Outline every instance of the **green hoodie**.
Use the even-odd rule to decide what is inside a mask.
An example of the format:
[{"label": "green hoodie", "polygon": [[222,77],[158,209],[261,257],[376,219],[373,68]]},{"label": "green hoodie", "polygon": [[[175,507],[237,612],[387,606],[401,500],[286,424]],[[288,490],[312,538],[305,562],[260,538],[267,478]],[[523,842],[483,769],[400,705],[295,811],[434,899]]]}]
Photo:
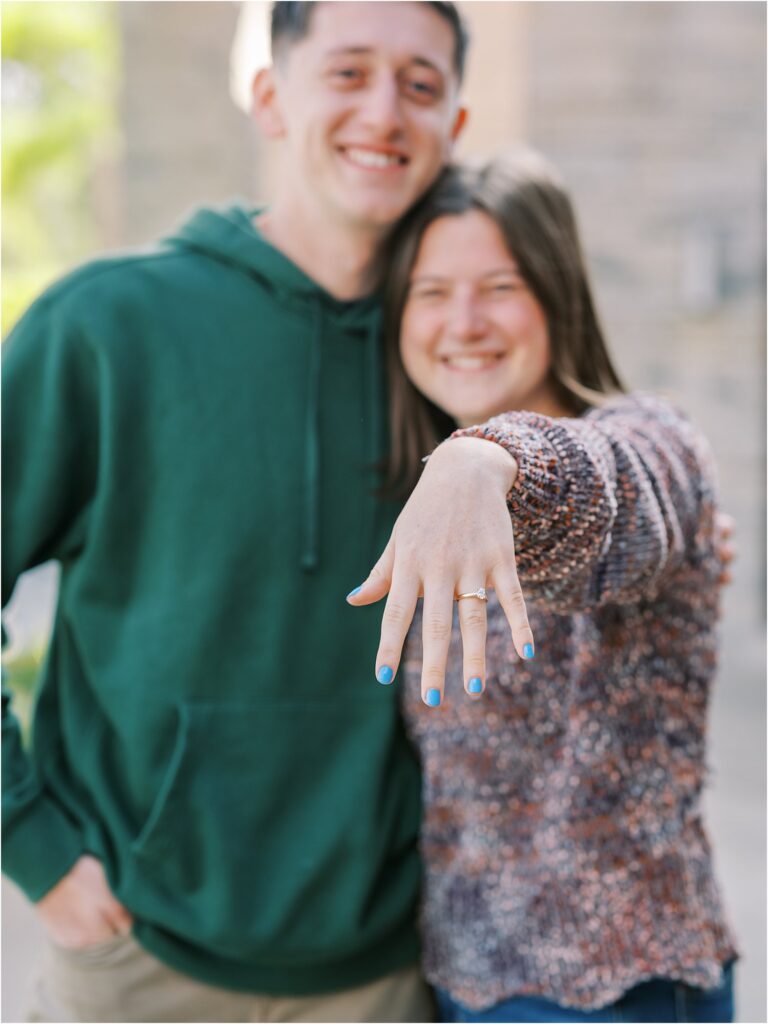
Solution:
[{"label": "green hoodie", "polygon": [[152,251],[93,262],[54,286],[33,305],[6,343],[4,359],[4,604],[22,572],[52,557],[62,562],[60,592],[51,649],[43,672],[30,756],[23,753],[16,723],[3,701],[3,870],[37,900],[88,850],[103,862],[114,894],[135,917],[135,935],[146,948],[177,969],[210,983],[258,992],[300,995],[356,986],[416,960],[418,766],[401,730],[395,691],[372,678],[381,609],[351,609],[344,594],[363,579],[388,539],[398,508],[375,497],[373,464],[383,453],[385,427],[377,300],[335,301],[257,233],[248,210],[198,211],[178,235]]}]

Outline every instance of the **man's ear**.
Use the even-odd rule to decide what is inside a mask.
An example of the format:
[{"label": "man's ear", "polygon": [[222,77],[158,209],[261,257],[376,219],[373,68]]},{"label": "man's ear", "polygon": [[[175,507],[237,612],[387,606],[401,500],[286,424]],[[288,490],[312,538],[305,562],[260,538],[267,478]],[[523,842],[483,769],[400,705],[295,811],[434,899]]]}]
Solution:
[{"label": "man's ear", "polygon": [[457,112],[456,117],[451,132],[450,138],[452,146],[457,141],[467,122],[469,115],[468,109],[464,106],[460,106]]},{"label": "man's ear", "polygon": [[251,88],[252,99],[251,108],[251,114],[267,138],[277,139],[285,136],[285,128],[278,101],[274,67],[258,70],[253,80]]}]

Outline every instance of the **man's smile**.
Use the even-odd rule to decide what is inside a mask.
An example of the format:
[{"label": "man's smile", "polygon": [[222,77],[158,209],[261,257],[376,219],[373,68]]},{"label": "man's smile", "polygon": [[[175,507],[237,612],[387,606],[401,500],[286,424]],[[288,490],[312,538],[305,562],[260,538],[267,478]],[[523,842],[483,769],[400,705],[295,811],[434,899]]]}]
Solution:
[{"label": "man's smile", "polygon": [[349,145],[340,145],[338,150],[347,162],[367,170],[384,171],[407,165],[409,161],[408,157],[400,151],[389,148],[378,148]]}]

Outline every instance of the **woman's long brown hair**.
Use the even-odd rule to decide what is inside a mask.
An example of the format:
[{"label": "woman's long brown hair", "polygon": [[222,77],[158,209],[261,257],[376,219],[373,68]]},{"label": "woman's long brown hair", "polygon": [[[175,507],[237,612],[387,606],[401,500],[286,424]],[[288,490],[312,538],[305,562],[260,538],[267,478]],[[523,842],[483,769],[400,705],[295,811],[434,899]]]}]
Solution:
[{"label": "woman's long brown hair", "polygon": [[386,358],[390,400],[390,452],[385,475],[384,493],[406,497],[418,481],[424,458],[455,426],[451,418],[422,395],[407,377],[400,358],[399,333],[413,269],[424,232],[437,219],[481,209],[498,225],[522,276],[546,315],[551,351],[551,377],[561,403],[576,415],[624,388],[609,355],[593,301],[572,203],[552,166],[538,153],[527,150],[494,160],[478,168],[449,168],[395,230],[383,255]]}]

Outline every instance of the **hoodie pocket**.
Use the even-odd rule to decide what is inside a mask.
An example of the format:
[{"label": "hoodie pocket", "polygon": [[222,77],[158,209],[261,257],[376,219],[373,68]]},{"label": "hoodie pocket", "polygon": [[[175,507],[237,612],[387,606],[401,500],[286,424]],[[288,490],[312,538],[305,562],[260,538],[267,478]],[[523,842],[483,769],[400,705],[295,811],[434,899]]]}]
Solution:
[{"label": "hoodie pocket", "polygon": [[[239,959],[258,954],[275,963],[297,954],[320,959],[332,950],[355,949],[362,936],[385,935],[400,924],[414,894],[418,869],[414,837],[418,822],[418,777],[407,755],[392,757],[399,740],[394,703],[344,701],[340,704],[287,701],[258,704],[181,704],[177,710],[176,730],[163,779],[154,804],[132,847],[136,868],[134,910],[163,927],[215,951]],[[414,892],[403,898],[412,874]]]}]

